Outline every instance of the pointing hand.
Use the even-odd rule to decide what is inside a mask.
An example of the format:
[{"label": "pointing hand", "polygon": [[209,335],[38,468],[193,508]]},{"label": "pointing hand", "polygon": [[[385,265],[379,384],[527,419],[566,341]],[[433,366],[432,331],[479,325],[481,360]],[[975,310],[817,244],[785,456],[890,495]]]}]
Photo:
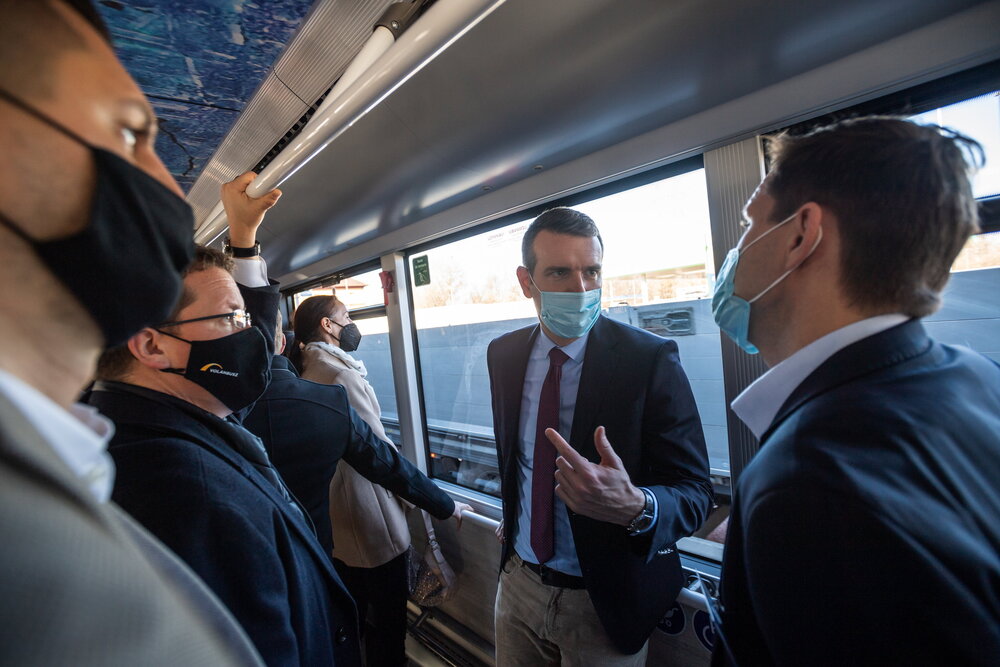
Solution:
[{"label": "pointing hand", "polygon": [[594,519],[626,526],[641,512],[645,502],[644,494],[632,484],[622,462],[607,439],[604,426],[595,429],[594,438],[595,447],[601,458],[599,464],[592,463],[582,456],[553,429],[547,429],[545,433],[557,451],[555,479],[557,483],[555,491],[559,498],[574,512]]}]

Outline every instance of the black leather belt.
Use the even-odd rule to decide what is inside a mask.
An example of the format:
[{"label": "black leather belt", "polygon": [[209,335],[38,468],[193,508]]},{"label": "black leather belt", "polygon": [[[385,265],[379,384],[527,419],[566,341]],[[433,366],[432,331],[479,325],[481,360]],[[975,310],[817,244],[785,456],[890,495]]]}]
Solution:
[{"label": "black leather belt", "polygon": [[554,570],[543,565],[522,561],[524,566],[539,576],[543,584],[550,586],[578,590],[585,589],[584,579],[581,577],[570,575]]}]

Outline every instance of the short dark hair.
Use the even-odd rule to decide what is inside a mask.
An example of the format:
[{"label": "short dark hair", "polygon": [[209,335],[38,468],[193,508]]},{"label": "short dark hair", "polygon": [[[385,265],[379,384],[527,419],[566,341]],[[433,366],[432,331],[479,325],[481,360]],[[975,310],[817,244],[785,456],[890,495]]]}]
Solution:
[{"label": "short dark hair", "polygon": [[[134,358],[126,343],[110,348],[103,352],[98,361],[96,375],[97,379],[109,381],[120,380],[126,376],[131,368]],[[182,273],[182,278],[211,268],[220,268],[231,273],[234,267],[234,262],[232,258],[219,250],[202,246],[196,246],[193,260]],[[196,296],[184,286],[177,304],[166,321],[172,321],[177,319],[179,312],[195,301]]]},{"label": "short dark hair", "polygon": [[933,125],[920,125],[898,117],[870,116],[841,121],[796,137],[785,133],[769,139],[768,147],[772,165],[762,190],[774,198],[773,223],[785,219],[806,202],[814,202],[831,210],[837,218],[842,248],[840,284],[852,306],[871,313],[898,311],[913,317],[924,317],[937,309],[954,260],[971,234],[978,230],[978,213],[970,182],[970,172],[983,163],[982,146],[960,133]]},{"label": "short dark hair", "polygon": [[545,211],[532,222],[523,236],[521,249],[523,266],[533,275],[537,260],[533,246],[534,240],[541,231],[584,237],[593,237],[597,239],[603,252],[603,241],[596,225],[590,217],[583,213],[569,207],[558,207]]}]

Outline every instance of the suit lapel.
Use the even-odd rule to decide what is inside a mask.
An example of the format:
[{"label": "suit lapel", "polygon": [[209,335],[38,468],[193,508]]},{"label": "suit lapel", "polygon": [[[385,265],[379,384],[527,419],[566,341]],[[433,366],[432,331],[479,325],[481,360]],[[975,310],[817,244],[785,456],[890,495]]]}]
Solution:
[{"label": "suit lapel", "polygon": [[613,385],[615,370],[621,365],[616,362],[620,353],[617,347],[618,340],[613,327],[609,324],[605,317],[600,316],[588,336],[570,436],[570,443],[582,455],[595,462],[599,459],[593,440],[593,424],[598,415],[607,389]]},{"label": "suit lapel", "polygon": [[913,358],[927,351],[932,344],[919,319],[913,319],[874,335],[856,342],[839,351],[825,361],[796,388],[782,406],[760,441],[762,446],[779,425],[800,407],[817,396],[862,376]]},{"label": "suit lapel", "polygon": [[509,467],[514,465],[519,448],[519,440],[522,396],[527,364],[531,350],[540,331],[539,324],[514,333],[518,336],[511,341],[509,353],[505,353],[502,363],[502,393],[506,406],[504,413],[511,418],[502,420],[505,426],[503,447]]},{"label": "suit lapel", "polygon": [[[324,554],[315,536],[301,517],[297,515],[276,487],[253,467],[251,463],[238,453],[239,446],[232,443],[233,438],[255,437],[240,426],[208,415],[203,418],[197,408],[177,399],[140,387],[118,383],[101,383],[94,393],[100,407],[99,395],[104,391],[119,394],[118,401],[125,404],[125,409],[131,415],[142,415],[142,421],[137,421],[134,417],[124,418],[122,426],[128,424],[145,433],[155,432],[195,444],[208,451],[235,469],[265,495],[279,510],[329,576],[335,578],[329,558]],[[115,411],[109,410],[110,415],[114,418]],[[178,416],[182,416],[183,422],[178,422]]]},{"label": "suit lapel", "polygon": [[[236,447],[230,443],[228,447],[220,447],[212,437],[207,437],[196,443],[211,451],[237,469],[263,493],[267,496],[285,517],[304,543],[311,551],[315,559],[321,563],[329,575],[333,574],[329,558],[323,552],[313,532],[306,524],[304,518],[296,513],[274,485],[255,469],[252,464],[236,451]],[[241,433],[236,430],[243,428],[234,424],[223,422],[226,430],[233,429],[232,434],[221,431],[217,435],[228,442],[236,437],[254,437],[247,431]],[[305,513],[306,509],[299,504],[301,512]]]}]

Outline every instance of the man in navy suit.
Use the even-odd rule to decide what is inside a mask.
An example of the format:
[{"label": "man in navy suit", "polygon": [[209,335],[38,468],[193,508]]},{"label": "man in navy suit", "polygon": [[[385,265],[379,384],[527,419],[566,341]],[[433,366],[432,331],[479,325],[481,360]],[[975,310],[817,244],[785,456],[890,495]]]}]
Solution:
[{"label": "man in navy suit", "polygon": [[495,612],[498,665],[558,664],[644,665],[648,636],[676,597],[683,580],[674,542],[696,530],[706,518],[713,497],[700,418],[674,342],[601,316],[601,266],[604,245],[591,218],[575,210],[559,208],[546,211],[531,224],[522,242],[523,265],[516,272],[525,297],[533,299],[541,322],[493,340],[488,350],[495,436],[501,473],[504,521],[497,533],[503,543],[500,579]]},{"label": "man in navy suit", "polygon": [[720,271],[713,306],[719,326],[749,353],[760,352],[771,369],[734,401],[732,408],[761,440],[761,451],[738,479],[722,573],[722,642],[717,639],[714,664],[847,665],[995,664],[1000,651],[1000,368],[996,363],[965,348],[942,345],[929,338],[919,319],[937,310],[953,261],[979,223],[969,178],[969,159],[981,150],[975,142],[949,131],[883,116],[849,120],[796,137],[782,136],[771,142],[772,168],[744,209],[749,228]]}]

